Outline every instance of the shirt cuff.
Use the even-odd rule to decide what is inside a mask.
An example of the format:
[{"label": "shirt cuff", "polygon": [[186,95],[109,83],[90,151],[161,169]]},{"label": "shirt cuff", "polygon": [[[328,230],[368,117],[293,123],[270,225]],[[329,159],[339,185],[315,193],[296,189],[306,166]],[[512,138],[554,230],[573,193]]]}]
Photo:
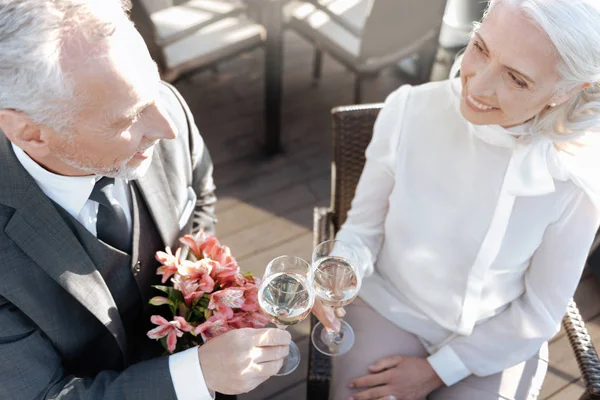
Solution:
[{"label": "shirt cuff", "polygon": [[452,348],[448,344],[439,349],[438,351],[427,358],[429,363],[445,385],[450,386],[458,382],[472,374],[472,373],[461,360]]},{"label": "shirt cuff", "polygon": [[215,398],[215,394],[208,389],[205,382],[201,368],[198,353],[198,347],[193,347],[182,352],[169,356],[169,369],[176,395],[178,400],[211,400]]}]

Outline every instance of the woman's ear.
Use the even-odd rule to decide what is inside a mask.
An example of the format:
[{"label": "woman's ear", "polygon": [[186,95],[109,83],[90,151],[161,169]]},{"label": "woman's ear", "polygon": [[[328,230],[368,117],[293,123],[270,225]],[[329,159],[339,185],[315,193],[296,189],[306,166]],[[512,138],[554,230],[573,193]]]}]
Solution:
[{"label": "woman's ear", "polygon": [[549,105],[550,107],[554,107],[563,104],[575,95],[586,88],[591,86],[591,84],[586,82],[587,83],[585,83],[574,88],[569,91],[565,92],[564,92],[553,97],[552,100]]},{"label": "woman's ear", "polygon": [[26,114],[14,110],[4,109],[0,111],[0,129],[10,141],[34,158],[46,156],[49,150],[47,141],[45,137],[43,127],[31,120]]}]

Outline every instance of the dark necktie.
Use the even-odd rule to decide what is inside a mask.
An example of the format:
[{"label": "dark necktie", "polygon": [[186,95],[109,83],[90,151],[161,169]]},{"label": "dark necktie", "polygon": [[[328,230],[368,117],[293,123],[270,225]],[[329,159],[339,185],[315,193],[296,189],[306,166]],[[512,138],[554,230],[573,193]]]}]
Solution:
[{"label": "dark necktie", "polygon": [[125,212],[121,206],[116,200],[113,192],[115,188],[114,182],[114,178],[104,177],[97,181],[89,198],[99,203],[96,226],[97,234],[97,238],[117,249],[127,253],[131,252],[131,236],[129,231]]}]

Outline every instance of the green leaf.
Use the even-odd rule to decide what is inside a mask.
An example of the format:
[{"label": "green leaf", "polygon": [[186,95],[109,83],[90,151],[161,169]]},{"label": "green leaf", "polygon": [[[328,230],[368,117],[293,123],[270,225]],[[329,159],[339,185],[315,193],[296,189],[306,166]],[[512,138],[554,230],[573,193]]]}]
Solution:
[{"label": "green leaf", "polygon": [[173,288],[170,288],[171,290],[169,294],[170,297],[177,302],[181,303],[185,303],[184,297],[182,293],[180,291]]},{"label": "green leaf", "polygon": [[186,304],[184,303],[179,303],[178,306],[179,316],[181,316],[187,319],[186,317],[189,310]]},{"label": "green leaf", "polygon": [[172,290],[172,288],[162,285],[153,285],[152,287],[157,289],[169,295],[170,295],[170,290]]}]

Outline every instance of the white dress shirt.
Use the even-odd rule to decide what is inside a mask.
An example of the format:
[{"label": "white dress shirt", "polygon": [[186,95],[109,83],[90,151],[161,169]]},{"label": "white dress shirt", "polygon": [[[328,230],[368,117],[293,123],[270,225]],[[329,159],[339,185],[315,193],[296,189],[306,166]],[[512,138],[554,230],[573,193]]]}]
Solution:
[{"label": "white dress shirt", "polygon": [[[45,169],[35,162],[21,149],[13,144],[12,146],[16,156],[21,164],[32,177],[46,195],[76,219],[91,233],[96,236],[96,224],[99,203],[89,199],[95,184],[102,176],[64,176],[55,174]],[[208,400],[214,398],[206,386],[200,365],[197,348],[195,347],[169,357],[169,368],[175,390],[178,400]],[[132,230],[131,194],[127,181],[120,179],[115,179],[115,189],[113,193],[115,199],[121,206],[125,212],[129,230]]]},{"label": "white dress shirt", "polygon": [[346,221],[336,238],[363,246],[369,253],[360,294],[373,308],[398,326],[418,336],[431,354],[428,360],[445,384],[451,385],[472,374],[483,376],[494,374],[530,358],[557,332],[568,302],[576,289],[587,255],[600,221],[598,189],[599,168],[595,165],[581,165],[556,149],[550,136],[532,133],[531,122],[508,130],[498,126],[476,126],[465,120],[459,112],[460,81],[456,79],[415,87],[403,86],[389,96],[376,122],[373,138],[366,152],[367,161]]}]

